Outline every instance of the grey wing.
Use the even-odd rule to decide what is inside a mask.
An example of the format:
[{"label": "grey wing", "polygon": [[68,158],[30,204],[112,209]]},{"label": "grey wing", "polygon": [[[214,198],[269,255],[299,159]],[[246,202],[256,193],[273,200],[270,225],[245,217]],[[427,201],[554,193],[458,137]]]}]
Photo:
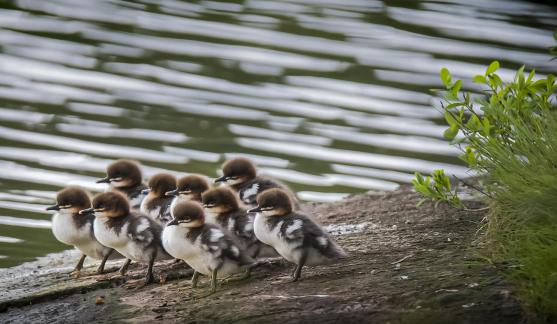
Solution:
[{"label": "grey wing", "polygon": [[131,208],[134,208],[139,209],[143,200],[144,200],[147,195],[148,194],[138,193],[137,195],[131,196],[129,197]]},{"label": "grey wing", "polygon": [[255,236],[253,224],[254,218],[254,214],[248,214],[242,213],[236,217],[235,230],[235,235],[245,240],[251,242],[257,241],[257,238]]},{"label": "grey wing", "polygon": [[303,219],[293,217],[283,223],[282,227],[280,232],[285,239],[291,244],[298,242],[301,244],[303,243],[305,238],[304,221]]},{"label": "grey wing", "polygon": [[245,204],[250,205],[256,205],[256,199],[258,194],[268,189],[280,187],[277,183],[269,179],[262,178],[258,178],[258,180],[253,182],[253,183],[248,185],[244,188],[240,194],[241,199]]},{"label": "grey wing", "polygon": [[223,249],[223,256],[224,256],[239,263],[241,265],[246,265],[254,263],[255,261],[249,257],[237,242],[228,237],[224,239],[226,243]]},{"label": "grey wing", "polygon": [[311,246],[317,250],[324,255],[330,258],[341,258],[346,256],[346,254],[332,239],[322,228],[310,219],[306,217],[305,222],[305,230],[304,245]]},{"label": "grey wing", "polygon": [[211,227],[207,233],[208,237],[204,240],[206,243],[206,248],[214,255],[218,257],[225,257],[235,261],[242,265],[249,264],[253,263],[254,261],[246,255],[237,242],[224,231],[216,226],[215,227]]},{"label": "grey wing", "polygon": [[133,239],[138,242],[144,245],[149,245],[154,242],[157,237],[157,231],[158,225],[153,223],[150,218],[144,217],[140,217],[133,228]]},{"label": "grey wing", "polygon": [[253,183],[245,188],[240,194],[240,198],[247,206],[256,205],[256,198],[259,191],[260,193],[260,184],[258,183]]}]

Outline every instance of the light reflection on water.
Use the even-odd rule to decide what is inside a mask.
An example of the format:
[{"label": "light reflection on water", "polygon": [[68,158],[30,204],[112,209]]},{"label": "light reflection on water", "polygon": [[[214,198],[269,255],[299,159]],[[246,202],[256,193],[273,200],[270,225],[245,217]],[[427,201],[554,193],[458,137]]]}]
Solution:
[{"label": "light reflection on water", "polygon": [[[96,192],[106,188],[94,182],[113,158],[127,157],[142,161],[146,177],[162,170],[177,174],[200,173],[213,177],[222,160],[244,155],[259,163],[262,172],[290,184],[302,200],[333,201],[352,193],[368,190],[389,190],[412,179],[414,171],[427,172],[442,166],[451,174],[466,176],[468,171],[458,162],[458,150],[448,145],[442,136],[445,127],[439,113],[439,98],[433,97],[428,89],[439,87],[438,70],[446,65],[455,76],[467,78],[482,71],[492,59],[502,60],[501,76],[509,80],[522,63],[546,75],[557,69],[546,49],[553,45],[552,30],[557,27],[556,9],[532,2],[468,1],[402,1],[392,4],[376,0],[199,1],[157,0],[125,1],[15,0],[0,6],[0,21],[0,267],[13,265],[62,248],[49,233],[50,216],[43,211],[61,187],[75,183]],[[479,93],[481,88],[465,80],[464,87]]]}]

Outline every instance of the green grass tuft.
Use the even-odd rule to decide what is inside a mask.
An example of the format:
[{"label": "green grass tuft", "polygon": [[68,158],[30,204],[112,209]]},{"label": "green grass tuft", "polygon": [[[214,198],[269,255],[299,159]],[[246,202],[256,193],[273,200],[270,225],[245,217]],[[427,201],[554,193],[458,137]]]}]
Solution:
[{"label": "green grass tuft", "polygon": [[[521,155],[510,154],[496,143],[489,144],[488,149],[493,152],[498,162],[491,168],[492,191],[494,195],[494,203],[489,218],[487,236],[493,248],[493,255],[496,260],[509,262],[512,266],[506,273],[517,288],[518,295],[530,310],[536,321],[545,322],[557,322],[557,118],[554,113],[546,113],[544,117],[543,135],[528,131],[529,126],[517,121],[515,125],[520,129],[515,148]],[[544,137],[541,142],[539,136]]]}]

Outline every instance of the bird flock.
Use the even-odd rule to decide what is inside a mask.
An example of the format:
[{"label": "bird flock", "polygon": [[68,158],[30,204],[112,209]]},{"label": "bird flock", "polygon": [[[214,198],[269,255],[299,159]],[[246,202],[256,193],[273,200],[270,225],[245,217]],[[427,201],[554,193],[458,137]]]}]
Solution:
[{"label": "bird flock", "polygon": [[140,163],[129,160],[116,160],[107,167],[106,176],[96,182],[109,184],[108,190],[93,197],[81,187],[68,187],[57,193],[56,204],[46,209],[55,212],[52,221],[52,231],[57,240],[81,250],[82,255],[71,275],[79,275],[86,257],[102,260],[96,272],[102,275],[107,260],[112,255],[118,254],[125,259],[119,271],[123,277],[132,261],[148,265],[144,284],[152,283],[154,279],[154,265],[157,260],[174,258],[179,263],[181,259],[194,271],[191,281],[192,287],[196,288],[201,274],[211,278],[210,294],[216,291],[219,278],[229,278],[239,274],[238,279],[248,278],[252,269],[259,264],[258,258],[279,256],[296,265],[291,280],[298,281],[303,265],[331,264],[345,258],[346,254],[312,218],[299,210],[299,203],[293,193],[284,185],[275,180],[257,175],[256,167],[249,159],[236,158],[223,163],[221,176],[213,181],[221,186],[212,187],[208,178],[202,175],[192,174],[177,179],[174,175],[167,173],[156,173],[144,184]]}]

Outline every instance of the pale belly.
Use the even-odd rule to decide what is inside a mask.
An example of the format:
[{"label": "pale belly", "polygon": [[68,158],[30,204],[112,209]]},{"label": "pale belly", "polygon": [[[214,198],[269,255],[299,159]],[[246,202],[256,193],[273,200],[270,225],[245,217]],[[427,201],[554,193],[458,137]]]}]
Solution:
[{"label": "pale belly", "polygon": [[254,223],[254,233],[258,240],[266,244],[273,246],[274,240],[272,236],[274,236],[267,228],[267,227],[264,222],[264,217],[259,213],[258,213],[255,218]]},{"label": "pale belly", "polygon": [[102,259],[110,249],[104,246],[97,241],[95,237],[91,235],[91,224],[86,224],[79,229],[75,227],[71,214],[58,213],[54,215],[52,219],[52,231],[57,240],[63,243],[74,246],[84,254],[92,258],[98,259]]},{"label": "pale belly", "polygon": [[104,245],[112,248],[117,249],[125,247],[129,239],[127,236],[127,230],[128,224],[125,224],[117,234],[113,229],[107,227],[104,222],[101,218],[97,217],[94,222],[94,232],[97,239],[100,243]]},{"label": "pale belly", "polygon": [[[217,266],[217,262],[210,253],[200,253],[183,260],[189,265],[196,271],[200,273],[208,276],[212,276],[212,270]],[[240,266],[239,267],[237,263],[230,260],[225,260],[221,267],[218,269],[217,276],[219,278],[225,278],[242,271],[246,269],[246,267]]]},{"label": "pale belly", "polygon": [[115,249],[127,258],[137,262],[143,263],[147,263],[151,260],[151,255],[150,251],[146,251],[144,246],[131,241],[122,247],[116,248]]},{"label": "pale belly", "polygon": [[[177,226],[172,226],[164,228],[162,236],[162,242],[163,246],[168,253],[175,258],[182,259],[197,272],[209,276],[212,274],[212,270],[218,265],[218,260],[210,253],[204,250],[196,244],[191,242],[185,238],[185,231]],[[232,274],[242,271],[243,267],[240,267],[234,262],[226,260],[220,269],[218,269],[218,277],[221,278],[229,276]]]},{"label": "pale belly", "polygon": [[161,238],[163,247],[171,256],[175,258],[182,259],[182,255],[186,252],[184,250],[188,248],[184,246],[186,242],[187,243],[183,237],[184,233],[180,230],[178,226],[170,226],[164,228]]},{"label": "pale belly", "polygon": [[54,215],[52,219],[52,231],[56,239],[64,244],[73,245],[81,241],[85,241],[91,238],[90,233],[90,225],[88,224],[79,229],[75,227],[71,214],[63,214],[59,213]]},{"label": "pale belly", "polygon": [[[289,244],[282,240],[281,242],[273,246],[278,253],[284,258],[288,261],[297,264],[300,262],[303,252],[302,248],[299,248],[299,245]],[[329,263],[332,261],[324,256],[317,250],[313,248],[309,247],[305,249],[306,256],[305,265],[317,265]]]},{"label": "pale belly", "polygon": [[75,247],[83,253],[89,257],[96,259],[103,259],[104,256],[108,254],[108,253],[111,249],[102,245],[97,241],[93,240],[87,244],[76,244]]}]

